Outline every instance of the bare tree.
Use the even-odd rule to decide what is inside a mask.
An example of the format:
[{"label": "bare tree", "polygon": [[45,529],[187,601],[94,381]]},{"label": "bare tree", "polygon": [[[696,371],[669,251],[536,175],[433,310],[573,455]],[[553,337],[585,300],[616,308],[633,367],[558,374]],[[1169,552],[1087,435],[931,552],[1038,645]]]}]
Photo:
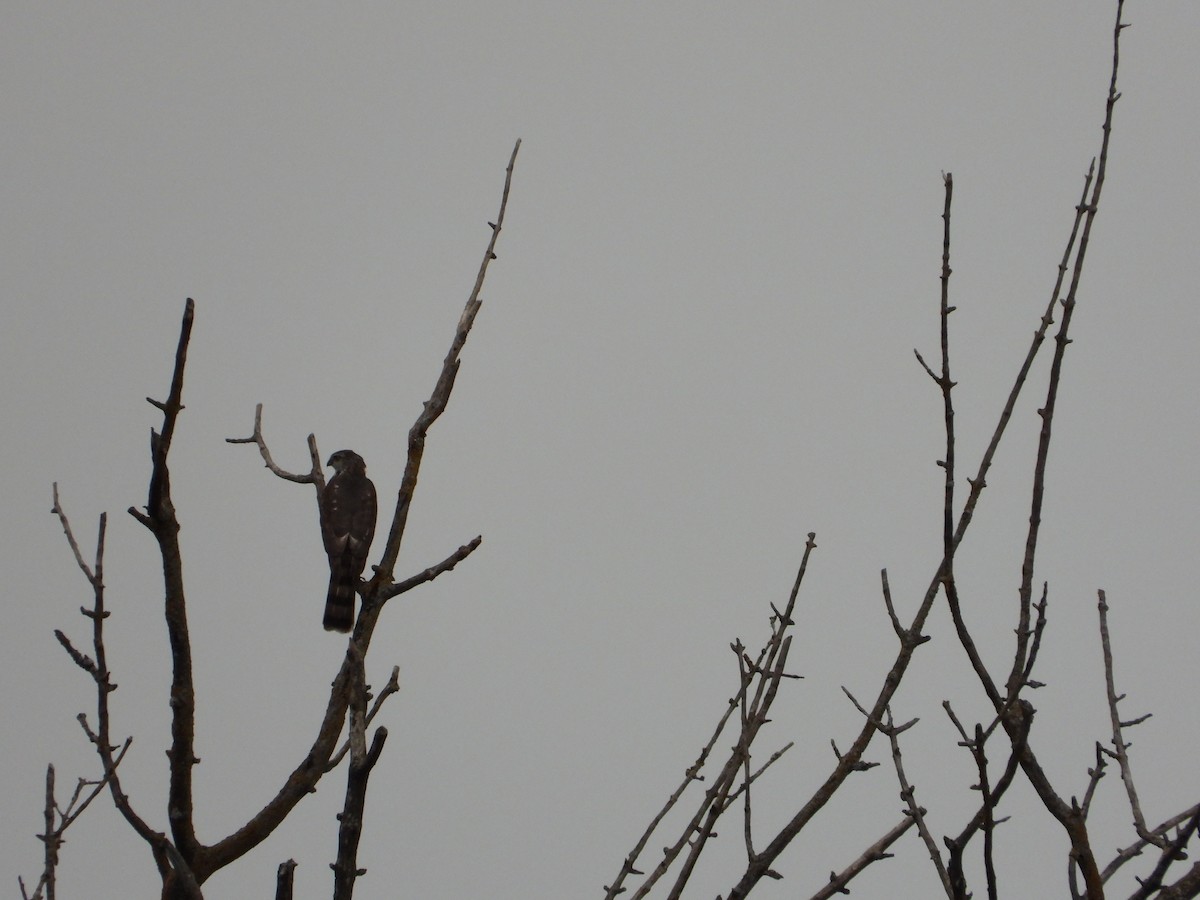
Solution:
[{"label": "bare tree", "polygon": [[[92,608],[80,610],[92,624],[92,656],[84,653],[60,630],[55,635],[73,661],[93,679],[97,692],[95,718],[80,713],[79,722],[100,759],[100,779],[80,782],[63,809],[54,797],[54,768],[47,769],[43,872],[31,895],[20,883],[25,900],[54,900],[58,854],[65,830],[105,787],[124,820],[146,843],[160,875],[164,900],[201,900],[204,881],[263,842],[330,771],[348,756],[346,795],[339,828],[332,897],[348,900],[361,873],[357,858],[369,777],[385,745],[387,728],[377,727],[368,741],[368,729],[386,698],[398,690],[397,668],[379,694],[372,697],[364,669],[374,630],[386,602],[453,569],[481,545],[478,535],[437,563],[400,580],[394,574],[429,430],[447,406],[460,363],[460,355],[482,304],[481,289],[503,225],[519,144],[517,140],[507,166],[500,206],[479,270],[433,390],[408,434],[407,462],[383,552],[370,580],[360,584],[361,610],[331,687],[323,718],[313,742],[273,798],[240,827],[219,840],[205,843],[195,834],[193,769],[200,761],[195,754],[195,693],[178,520],[171,491],[169,457],[179,415],[183,410],[183,381],[195,309],[192,299],[186,303],[167,400],[146,399],[164,415],[161,427],[151,433],[151,472],[147,504],[127,511],[155,537],[162,561],[164,606],[172,664],[167,828],[159,829],[137,809],[122,787],[119,766],[132,738],[114,744],[108,698],[116,688],[104,647],[104,621],[108,616],[103,575],[106,516],[101,514],[94,564],[86,563],[55,488],[53,513],[58,516],[78,565],[93,590]],[[230,439],[230,443],[255,443],[270,471],[289,481],[313,485],[319,497],[325,481],[315,438],[307,439],[313,467],[306,474],[287,473],[274,463],[262,431],[262,405],[258,405],[251,437]],[[279,866],[277,897],[289,897],[295,863],[290,860]]]},{"label": "bare tree", "polygon": [[[746,861],[729,875],[724,900],[748,897],[764,879],[782,879],[780,857],[856,775],[881,764],[866,757],[877,735],[885,737],[900,801],[896,814],[806,889],[814,899],[846,894],[860,872],[894,855],[906,834],[927,855],[944,894],[953,900],[1002,894],[994,841],[1013,785],[1024,780],[1067,841],[1064,882],[1072,898],[1103,899],[1114,875],[1143,854],[1153,858],[1130,898],[1200,897],[1200,863],[1179,867],[1200,825],[1200,801],[1158,819],[1146,817],[1135,783],[1127,733],[1147,716],[1122,716],[1104,590],[1098,592],[1099,641],[1110,727],[1086,764],[1076,793],[1053,781],[1037,748],[1036,708],[1030,698],[1048,619],[1049,585],[1035,579],[1050,447],[1072,318],[1105,180],[1116,104],[1123,1],[1118,0],[1101,147],[1086,174],[1052,289],[981,458],[964,479],[957,454],[955,392],[951,361],[951,219],[954,179],[945,173],[939,314],[940,360],[914,355],[941,395],[944,424],[941,550],[927,586],[908,616],[894,597],[886,568],[881,573],[882,610],[897,640],[896,654],[872,699],[842,689],[863,720],[849,739],[831,739],[832,765],[822,782],[776,827],[764,828],[752,802],[793,743],[757,750],[780,690],[797,677],[788,670],[800,591],[818,543],[810,532],[786,603],[770,605],[767,636],[757,651],[735,639],[736,689],[723,708],[711,735],[622,861],[605,897],[684,896],[699,863],[728,817],[736,822]],[[81,780],[64,808],[55,800],[53,766],[47,772],[44,873],[28,898],[54,898],[55,869],[64,831],[105,787],[125,820],[146,841],[163,880],[163,898],[199,898],[204,880],[263,841],[327,773],[348,757],[346,794],[340,820],[333,897],[350,898],[361,871],[357,857],[368,784],[388,737],[383,726],[368,734],[383,702],[398,689],[397,672],[374,697],[366,680],[366,658],[376,623],[387,600],[439,576],[465,559],[481,544],[478,536],[420,573],[398,580],[394,573],[429,429],[447,406],[463,346],[479,309],[479,294],[503,221],[519,141],[509,161],[501,205],[479,273],[433,391],[408,436],[407,460],[382,558],[360,590],[363,603],[314,743],[272,800],[235,832],[212,844],[201,843],[193,826],[194,692],[178,537],[167,459],[182,401],[182,382],[194,306],[188,301],[168,400],[152,402],[164,415],[161,431],[152,433],[152,471],[148,505],[129,512],[156,536],[163,562],[165,607],[173,664],[168,830],[158,831],[137,813],[121,786],[119,768],[130,739],[118,744],[112,737],[107,697],[115,688],[102,641],[107,608],[102,577],[105,521],[102,515],[94,563],[86,563],[55,491],[55,507],[76,560],[93,590],[93,606],[82,613],[92,622],[92,655],[84,655],[61,631],[56,634],[69,655],[96,682],[96,718],[79,717],[101,763],[97,780]],[[994,459],[1023,393],[1041,390],[1040,429],[1029,482],[1029,523],[1022,556],[1011,655],[1000,670],[984,662],[961,597],[955,559],[981,505]],[[896,693],[929,635],[929,617],[942,599],[988,710],[983,721],[964,720],[948,701],[942,705],[974,770],[976,800],[952,834],[937,836],[905,764],[905,737],[918,721],[893,710]],[[1116,764],[1134,825],[1130,842],[1105,861],[1093,838],[1091,814],[1101,780]],[[256,445],[267,467],[280,478],[322,490],[325,481],[315,438],[309,435],[310,471],[292,474],[275,463],[264,435],[260,404],[250,436],[228,440]],[[1046,383],[1035,389],[1029,375],[1048,338],[1053,346]],[[290,897],[296,863],[288,859],[277,868],[277,898]]]},{"label": "bare tree", "polygon": [[[792,592],[783,610],[771,606],[769,639],[753,657],[739,640],[732,645],[738,668],[737,689],[709,741],[624,860],[604,896],[612,899],[629,890],[633,899],[645,897],[661,884],[666,898],[680,898],[722,815],[739,806],[746,864],[723,897],[728,900],[747,897],[763,878],[780,878],[776,860],[856,773],[874,766],[864,755],[878,733],[888,740],[902,803],[895,823],[811,894],[816,899],[849,892],[847,886],[865,868],[892,855],[889,849],[914,826],[948,899],[972,897],[964,870],[964,854],[977,837],[988,898],[1000,895],[992,844],[1001,802],[1019,774],[1033,789],[1041,804],[1066,835],[1070,849],[1065,865],[1071,897],[1102,900],[1110,876],[1149,847],[1157,849],[1157,860],[1131,898],[1176,898],[1200,896],[1200,863],[1181,874],[1169,872],[1198,830],[1200,804],[1193,804],[1151,827],[1142,812],[1135,787],[1124,732],[1147,717],[1123,719],[1118,710],[1104,591],[1098,595],[1106,693],[1111,716],[1111,747],[1098,742],[1080,802],[1051,781],[1032,742],[1035,708],[1028,698],[1046,621],[1048,585],[1035,603],[1034,575],[1053,422],[1078,289],[1106,175],[1117,88],[1123,0],[1118,0],[1112,43],[1112,63],[1100,151],[1088,171],[1050,297],[974,475],[967,477],[967,496],[960,508],[955,500],[959,481],[950,352],[950,260],[953,177],[945,173],[940,305],[941,359],[935,368],[917,351],[916,359],[940,391],[944,410],[945,444],[942,553],[916,612],[905,625],[896,609],[885,569],[881,575],[883,605],[900,646],[873,702],[865,705],[843,688],[864,722],[844,752],[833,742],[834,764],[828,776],[781,828],[764,839],[755,836],[751,794],[761,774],[792,746],[789,742],[756,765],[752,749],[785,677],[797,596],[816,541],[810,533]],[[955,556],[976,514],[994,458],[1038,354],[1055,323],[1052,360],[1039,414],[1041,423],[1032,475],[1029,523],[1022,563],[1011,665],[998,673],[984,663],[964,614],[955,573]],[[944,706],[977,770],[979,802],[959,833],[937,842],[905,772],[900,738],[917,720],[895,723],[891,703],[919,647],[929,639],[925,625],[939,597],[947,603],[957,636],[993,712],[990,720],[966,728],[947,702]],[[1110,761],[1118,764],[1136,831],[1133,842],[1104,865],[1098,858],[1087,820],[1097,785]],[[681,827],[664,837],[665,823],[693,784],[707,783]],[[732,747],[719,763],[710,758],[726,728],[733,733]],[[641,859],[653,838],[663,847],[661,856],[644,863]]]}]

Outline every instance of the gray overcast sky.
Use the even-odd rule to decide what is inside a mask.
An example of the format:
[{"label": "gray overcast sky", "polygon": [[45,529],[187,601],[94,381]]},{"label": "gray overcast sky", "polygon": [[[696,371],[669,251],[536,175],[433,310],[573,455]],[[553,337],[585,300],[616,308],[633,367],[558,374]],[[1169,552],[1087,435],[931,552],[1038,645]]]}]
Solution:
[{"label": "gray overcast sky", "polygon": [[[839,688],[874,697],[895,645],[877,589],[885,565],[901,610],[912,610],[938,562],[941,400],[910,351],[936,352],[943,170],[955,174],[953,324],[961,460],[973,470],[1050,289],[1089,159],[1098,149],[1111,52],[1112,3],[462,4],[10,3],[0,15],[3,322],[3,566],[9,615],[0,637],[4,713],[0,866],[9,895],[39,867],[43,765],[54,760],[64,789],[97,766],[73,717],[95,707],[90,685],[54,643],[56,626],[84,642],[86,590],[49,508],[54,480],[87,549],[102,509],[111,513],[106,564],[115,734],[136,736],[122,777],[140,813],[164,828],[168,658],[152,539],[122,510],[145,501],[148,429],[161,421],[144,396],[164,396],[185,296],[198,307],[173,473],[184,544],[198,694],[198,826],[205,841],[227,834],[269,798],[309,744],[344,642],[319,628],[326,574],[311,492],[268,475],[252,449],[223,442],[248,433],[259,401],[278,462],[302,469],[305,436],[362,453],[383,496],[395,496],[407,429],[432,385],[484,248],[513,140],[523,138],[507,225],[449,410],[432,434],[400,569],[415,572],[481,532],[484,546],[459,570],[390,606],[375,639],[370,677],[379,686],[399,663],[403,688],[383,715],[392,735],[373,781],[363,845],[361,897],[596,897],[707,735],[737,679],[729,642],[762,643],[769,603],[785,600],[807,531],[818,532],[789,684],[761,751],[798,741],[763,793],[761,835],[804,799],[860,724]],[[1195,536],[1197,507],[1197,68],[1200,4],[1129,2],[1114,145],[1061,396],[1037,581],[1049,580],[1051,608],[1034,740],[1064,794],[1081,792],[1105,725],[1094,590],[1108,590],[1127,714],[1156,713],[1134,737],[1146,815],[1155,822],[1197,799]],[[1024,401],[959,564],[968,609],[996,665],[1009,653],[1038,399]],[[940,834],[959,831],[973,772],[938,704],[950,697],[965,720],[987,715],[940,609],[895,714],[922,719],[906,736],[911,774]],[[785,857],[762,898],[807,896],[900,816],[894,775],[884,765],[862,776]],[[209,897],[270,897],[277,862],[297,858],[297,898],[327,897],[342,787],[333,775],[263,847],[208,882]],[[104,800],[71,830],[59,883],[62,897],[154,896],[157,880],[147,851]],[[1006,896],[1064,896],[1065,840],[1041,812],[1000,835]],[[856,896],[933,896],[938,886],[922,848],[906,838],[900,856],[865,875]],[[695,896],[712,897],[735,881],[740,843],[731,833],[697,876]],[[1104,781],[1103,852],[1129,841],[1116,777]],[[1025,788],[1010,811],[1030,811]]]}]

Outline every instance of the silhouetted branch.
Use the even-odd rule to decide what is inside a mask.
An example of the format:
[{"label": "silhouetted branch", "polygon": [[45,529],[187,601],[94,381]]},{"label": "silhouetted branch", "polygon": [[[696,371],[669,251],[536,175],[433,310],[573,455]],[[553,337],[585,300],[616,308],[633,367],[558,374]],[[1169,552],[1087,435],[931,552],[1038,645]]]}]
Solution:
[{"label": "silhouetted branch", "polygon": [[339,817],[339,835],[337,859],[331,866],[334,873],[334,885],[333,900],[351,900],[356,880],[367,871],[357,866],[357,852],[363,828],[363,818],[369,776],[381,753],[387,737],[387,729],[382,727],[376,730],[369,751],[366,742],[366,705],[368,689],[365,680],[363,662],[360,657],[348,689],[351,693],[349,738],[350,762],[348,769],[346,795],[343,810]]},{"label": "silhouetted branch", "polygon": [[941,854],[925,820],[925,809],[917,804],[915,797],[915,786],[909,782],[904,769],[899,737],[901,733],[916,724],[916,718],[900,727],[895,726],[890,707],[886,711],[885,733],[889,740],[894,765],[901,788],[900,795],[905,804],[912,823],[916,825],[918,833],[928,852],[948,897],[954,900],[954,893]]},{"label": "silhouetted branch", "polygon": [[[1001,820],[994,819],[994,809],[1013,782],[1019,767],[1020,754],[1024,746],[1032,720],[1031,716],[1024,720],[1025,731],[1015,746],[1011,747],[1005,769],[993,788],[989,786],[986,755],[982,751],[983,743],[999,724],[998,720],[986,729],[977,724],[973,737],[969,737],[947,701],[942,704],[962,738],[961,744],[972,753],[980,782],[975,786],[981,793],[980,807],[957,837],[944,839],[949,852],[947,868],[955,900],[964,900],[968,896],[963,865],[963,855],[969,843],[977,833],[985,832],[985,845],[990,844],[989,830]],[[988,881],[990,894],[995,891],[995,877],[993,869]],[[985,846],[985,862],[990,855],[990,846]]]},{"label": "silhouetted branch", "polygon": [[383,590],[380,595],[382,602],[432,580],[445,573],[451,571],[479,547],[482,542],[482,536],[477,536],[468,543],[460,547],[441,562]]},{"label": "silhouetted branch", "polygon": [[[737,694],[730,700],[711,737],[681,783],[653,819],[633,849],[624,859],[618,877],[604,889],[606,900],[610,900],[625,891],[624,882],[631,875],[644,875],[636,868],[639,857],[669,811],[675,807],[688,786],[704,777],[700,773],[718,739],[736,710],[740,711],[738,739],[717,774],[698,802],[697,809],[682,829],[677,839],[663,849],[663,857],[631,896],[635,899],[644,897],[687,850],[668,897],[680,896],[720,817],[739,796],[746,796],[749,786],[792,745],[779,749],[757,770],[750,772],[751,746],[761,727],[769,721],[768,714],[782,679],[790,676],[784,671],[790,646],[789,629],[795,624],[793,614],[811,553],[816,548],[815,534],[809,533],[799,569],[784,610],[772,609],[770,636],[756,658],[750,659],[740,640],[730,644],[739,664],[739,686]],[[753,854],[752,843],[745,833],[748,853]],[[742,775],[741,785],[736,784],[739,771]],[[747,817],[751,815],[747,795]]]},{"label": "silhouetted branch", "polygon": [[[27,892],[24,880],[17,878],[24,900],[56,900],[56,876],[60,849],[65,841],[64,833],[108,785],[111,779],[110,773],[95,781],[79,778],[66,807],[60,807],[57,802],[55,788],[55,770],[53,764],[47,765],[44,813],[44,832],[36,836],[44,844],[44,860],[43,871],[31,895]],[[114,758],[113,771],[119,766],[133,739],[127,738]]]},{"label": "silhouetted branch", "polygon": [[190,297],[186,302],[167,401],[147,400],[164,414],[160,432],[151,431],[151,471],[149,493],[144,515],[131,507],[129,512],[150,530],[158,543],[163,568],[164,608],[172,659],[171,706],[171,746],[168,751],[170,769],[168,803],[171,832],[179,855],[190,871],[200,847],[194,831],[192,769],[199,761],[194,752],[195,699],[178,524],[171,492],[168,458],[179,414],[183,411],[182,395],[185,366],[194,318],[194,302]]},{"label": "silhouetted branch", "polygon": [[[516,158],[521,142],[517,139],[508,163],[499,211],[494,223],[489,223],[491,236],[478,271],[475,283],[466,303],[440,375],[429,399],[424,404],[423,410],[409,431],[407,463],[397,498],[396,508],[382,558],[367,593],[374,599],[390,584],[399,552],[413,495],[415,491],[428,430],[445,409],[460,365],[460,355],[482,303],[481,291],[490,261],[496,258],[495,249],[503,226]],[[368,603],[364,596],[364,615]]]},{"label": "silhouetted branch", "polygon": [[837,894],[848,894],[847,884],[872,863],[893,856],[886,850],[914,824],[914,819],[907,815],[903,820],[863,852],[855,861],[839,873],[831,873],[829,884],[812,896],[811,900],[827,900]]},{"label": "silhouetted branch", "polygon": [[1196,832],[1200,817],[1200,813],[1195,813],[1185,825],[1179,828],[1176,837],[1160,845],[1161,851],[1158,861],[1148,877],[1144,879],[1138,879],[1140,889],[1130,896],[1130,900],[1146,900],[1155,894],[1161,886],[1169,868],[1173,863],[1187,858],[1184,848]]},{"label": "silhouetted branch", "polygon": [[[365,724],[369,725],[375,718],[381,707],[388,697],[399,691],[399,667],[394,665],[389,679],[374,701],[365,718]],[[351,741],[349,736],[327,765],[327,770],[334,769],[351,749]]]},{"label": "silhouetted branch", "polygon": [[1105,592],[1101,589],[1098,593],[1098,608],[1105,677],[1107,703],[1111,722],[1113,750],[1104,752],[1117,761],[1132,813],[1136,831],[1139,837],[1162,848],[1167,845],[1166,839],[1149,833],[1138,797],[1128,755],[1128,747],[1124,737],[1124,729],[1139,724],[1149,718],[1149,714],[1127,721],[1121,720],[1117,705],[1125,696],[1116,694],[1113,660],[1107,616],[1108,610]]},{"label": "silhouetted branch", "polygon": [[[1141,838],[1129,846],[1119,850],[1114,858],[1105,868],[1102,873],[1102,878],[1105,882],[1120,868],[1131,860],[1141,855],[1147,845],[1151,845],[1151,841]],[[1173,828],[1179,827],[1183,823],[1200,813],[1200,804],[1195,804],[1189,808],[1171,817],[1155,828],[1150,830],[1151,835],[1164,836]]]},{"label": "silhouetted branch", "polygon": [[63,632],[56,630],[55,635],[73,661],[91,677],[96,686],[96,730],[91,729],[85,714],[80,713],[77,719],[100,759],[102,775],[99,785],[108,787],[116,808],[140,837],[147,842],[160,873],[166,871],[168,838],[151,828],[135,811],[121,784],[117,768],[132,738],[126,739],[119,753],[110,736],[109,695],[117,689],[108,667],[103,631],[104,622],[110,614],[105,606],[105,587],[103,579],[103,563],[107,517],[103,512],[100,517],[94,566],[89,567],[84,561],[67,516],[60,502],[56,483],[53,489],[52,513],[58,517],[76,561],[92,588],[93,604],[91,609],[81,608],[80,613],[91,622],[94,659],[79,652]]},{"label": "silhouetted branch", "polygon": [[254,443],[258,448],[266,466],[272,473],[283,479],[298,483],[310,483],[316,485],[318,497],[324,485],[324,473],[314,434],[310,434],[307,440],[311,467],[308,473],[292,473],[279,467],[274,461],[265,440],[262,428],[262,420],[263,404],[259,403],[256,407],[252,434],[245,438],[226,438],[226,442],[233,444]]},{"label": "silhouetted branch", "polygon": [[289,859],[279,865],[277,872],[277,882],[275,900],[292,900],[293,896],[294,872],[297,865],[295,859]]}]

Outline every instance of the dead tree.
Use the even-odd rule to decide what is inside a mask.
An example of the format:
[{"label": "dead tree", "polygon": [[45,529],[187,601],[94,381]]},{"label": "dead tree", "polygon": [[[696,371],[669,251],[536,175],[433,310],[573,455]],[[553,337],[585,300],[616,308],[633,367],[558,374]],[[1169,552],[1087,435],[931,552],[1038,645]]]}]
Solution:
[{"label": "dead tree", "polygon": [[[72,660],[94,680],[97,695],[95,717],[80,713],[78,720],[100,759],[100,778],[80,783],[64,809],[54,797],[54,768],[48,768],[43,872],[31,894],[21,885],[25,900],[54,900],[58,853],[64,831],[105,787],[124,820],[146,843],[162,880],[163,900],[201,900],[203,883],[214,873],[248,853],[270,835],[329,772],[348,756],[346,798],[340,820],[332,897],[349,900],[361,873],[357,857],[369,776],[385,745],[387,729],[379,726],[368,740],[367,732],[382,703],[398,689],[396,668],[388,684],[372,699],[364,668],[375,627],[386,602],[453,569],[481,545],[479,535],[423,571],[398,580],[394,573],[430,427],[445,410],[460,366],[460,355],[482,303],[481,290],[502,229],[519,141],[507,165],[500,207],[482,261],[435,386],[408,434],[407,462],[382,556],[370,580],[360,584],[361,610],[326,701],[326,711],[312,744],[272,799],[240,827],[221,839],[205,843],[195,832],[193,769],[200,761],[195,754],[195,693],[178,520],[171,490],[169,456],[183,402],[184,374],[195,310],[192,299],[186,303],[168,398],[148,401],[164,415],[160,429],[151,431],[151,472],[147,505],[127,511],[155,537],[162,561],[164,608],[171,653],[169,785],[165,828],[139,811],[122,787],[119,766],[132,738],[115,743],[107,698],[117,687],[105,653],[103,622],[112,613],[106,604],[103,574],[106,516],[101,514],[94,564],[85,561],[55,487],[53,512],[58,516],[78,565],[92,588],[93,605],[80,611],[92,623],[91,655],[85,654],[61,630],[54,633]],[[274,464],[262,432],[262,408],[259,404],[251,437],[230,439],[230,443],[255,443],[271,472],[290,481],[314,485],[318,496],[325,480],[314,436],[307,439],[313,466],[308,473],[290,474]],[[279,866],[277,897],[290,897],[294,861]]]},{"label": "dead tree", "polygon": [[[1146,717],[1123,719],[1118,710],[1104,591],[1098,595],[1107,700],[1111,715],[1111,747],[1098,742],[1080,802],[1051,782],[1035,750],[1034,707],[1028,698],[1046,620],[1048,585],[1035,603],[1034,571],[1053,422],[1077,293],[1106,174],[1117,88],[1123,0],[1118,0],[1112,43],[1112,64],[1100,150],[1087,174],[1049,300],[975,472],[966,478],[967,496],[960,507],[955,499],[960,477],[955,451],[955,411],[950,359],[950,231],[953,178],[944,174],[943,241],[940,302],[941,365],[931,366],[918,351],[915,357],[942,394],[945,434],[942,554],[914,615],[904,623],[893,599],[885,569],[882,574],[882,602],[898,642],[896,657],[871,703],[863,704],[843,688],[864,721],[844,752],[833,742],[834,764],[825,780],[776,832],[761,840],[754,834],[751,795],[759,778],[792,744],[776,749],[759,765],[751,751],[785,677],[796,599],[816,541],[810,533],[790,597],[782,610],[772,605],[768,640],[754,657],[738,640],[732,646],[737,663],[737,688],[708,743],[622,863],[604,896],[642,898],[662,884],[661,896],[680,898],[723,813],[740,806],[746,863],[722,898],[745,899],[764,878],[780,878],[779,857],[854,774],[875,765],[864,757],[877,733],[888,740],[902,800],[895,824],[878,836],[851,862],[811,889],[814,900],[848,892],[847,885],[865,868],[892,855],[890,849],[907,832],[915,828],[948,899],[959,900],[972,896],[963,867],[964,854],[973,841],[982,860],[985,884],[975,889],[993,899],[1000,894],[991,845],[1002,799],[1020,775],[1068,838],[1067,881],[1072,899],[1104,900],[1106,883],[1117,870],[1151,847],[1158,856],[1133,898],[1179,898],[1200,896],[1200,863],[1181,874],[1169,872],[1197,832],[1200,804],[1193,804],[1151,826],[1144,817],[1134,785],[1124,731]],[[1040,410],[1040,432],[1032,474],[1029,524],[1022,564],[1012,661],[1006,672],[994,672],[982,659],[965,617],[955,574],[955,557],[980,505],[990,468],[1036,357],[1055,324],[1051,365]],[[944,705],[977,769],[979,803],[958,834],[937,841],[905,772],[900,738],[916,721],[894,722],[891,702],[919,647],[929,639],[925,625],[939,597],[947,602],[956,634],[992,710],[991,720],[965,727],[948,703]],[[1133,815],[1135,838],[1106,865],[1097,858],[1087,820],[1098,782],[1113,761],[1118,765]],[[668,814],[680,806],[689,786],[706,783],[680,828],[664,836]],[[728,727],[733,736],[731,750],[714,761],[712,753]],[[652,838],[662,854],[642,861]]]}]

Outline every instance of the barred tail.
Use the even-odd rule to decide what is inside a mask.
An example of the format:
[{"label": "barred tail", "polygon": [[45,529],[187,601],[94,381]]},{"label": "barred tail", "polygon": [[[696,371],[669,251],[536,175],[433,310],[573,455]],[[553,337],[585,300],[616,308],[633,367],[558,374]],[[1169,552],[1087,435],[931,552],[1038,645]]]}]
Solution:
[{"label": "barred tail", "polygon": [[356,576],[336,573],[331,573],[324,615],[324,629],[348,633],[353,626],[355,607],[355,593],[358,580]]}]

